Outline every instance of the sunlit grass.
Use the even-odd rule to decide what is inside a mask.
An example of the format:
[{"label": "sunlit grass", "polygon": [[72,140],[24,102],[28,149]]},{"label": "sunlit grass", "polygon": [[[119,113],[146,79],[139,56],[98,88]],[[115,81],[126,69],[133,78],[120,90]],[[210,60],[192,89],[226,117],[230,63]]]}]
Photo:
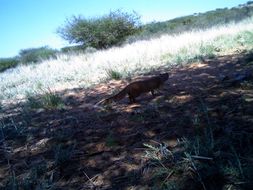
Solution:
[{"label": "sunlit grass", "polygon": [[24,98],[27,92],[35,92],[39,85],[42,88],[49,88],[55,90],[68,89],[77,87],[86,88],[111,78],[107,71],[111,69],[120,73],[122,78],[132,75],[138,75],[160,67],[169,67],[177,65],[181,65],[207,57],[211,58],[218,55],[230,54],[239,50],[248,50],[253,49],[253,18],[236,24],[233,23],[228,25],[216,27],[202,31],[194,31],[176,35],[165,34],[158,38],[147,40],[138,41],[131,44],[127,44],[122,47],[117,47],[85,54],[61,54],[57,55],[57,59],[46,60],[39,64],[33,65],[21,65],[15,68],[6,71],[0,74],[0,99],[5,100],[15,100]]}]

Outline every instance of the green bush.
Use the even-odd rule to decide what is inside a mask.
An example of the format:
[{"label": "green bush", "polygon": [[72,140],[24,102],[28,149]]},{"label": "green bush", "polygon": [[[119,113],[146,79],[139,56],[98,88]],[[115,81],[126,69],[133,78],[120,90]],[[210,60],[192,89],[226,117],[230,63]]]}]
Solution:
[{"label": "green bush", "polygon": [[69,46],[61,48],[60,50],[62,53],[75,52],[83,51],[84,49],[85,48],[79,45],[75,45],[77,46]]},{"label": "green bush", "polygon": [[86,47],[79,45],[75,45],[77,46],[67,46],[60,49],[61,52],[64,53],[79,53],[84,54],[89,53],[93,53],[97,51],[98,50],[92,47]]},{"label": "green bush", "polygon": [[80,17],[73,16],[72,19],[67,20],[67,22],[65,26],[58,28],[58,32],[62,38],[72,43],[77,43],[85,47],[92,47],[97,49],[101,49],[111,47],[111,46],[121,44],[126,38],[128,36],[132,35],[136,33],[140,30],[139,16],[135,13],[131,14],[127,13],[117,10],[118,11],[111,12],[107,15],[97,18],[88,19]]},{"label": "green bush", "polygon": [[52,49],[46,46],[45,47],[33,48],[25,49],[21,50],[19,54],[20,58],[20,62],[24,64],[31,63],[36,63],[42,60],[51,58],[55,58],[55,54],[57,53],[57,50]]},{"label": "green bush", "polygon": [[2,72],[10,68],[17,66],[19,62],[17,58],[15,57],[13,58],[0,58],[0,72]]}]

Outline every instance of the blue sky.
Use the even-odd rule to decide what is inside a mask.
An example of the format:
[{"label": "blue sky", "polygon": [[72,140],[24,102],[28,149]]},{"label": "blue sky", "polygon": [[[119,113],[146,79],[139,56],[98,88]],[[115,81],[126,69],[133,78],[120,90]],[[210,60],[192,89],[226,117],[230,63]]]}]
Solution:
[{"label": "blue sky", "polygon": [[127,12],[135,11],[141,15],[141,21],[145,23],[153,21],[162,21],[171,19],[177,17],[200,12],[204,12],[218,8],[233,7],[247,2],[247,0],[212,0],[208,1],[200,0],[0,0],[0,57],[9,57],[17,55],[21,49],[23,49],[48,45],[53,48],[59,48],[68,45],[68,43],[60,38],[56,31],[58,27],[63,25],[66,19],[74,15],[82,15],[89,18],[109,13],[112,10],[121,9]]}]

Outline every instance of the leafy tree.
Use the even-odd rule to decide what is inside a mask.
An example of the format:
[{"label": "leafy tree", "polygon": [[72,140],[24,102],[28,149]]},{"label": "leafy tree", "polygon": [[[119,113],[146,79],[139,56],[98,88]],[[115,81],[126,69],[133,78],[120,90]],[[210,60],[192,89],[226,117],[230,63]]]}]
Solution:
[{"label": "leafy tree", "polygon": [[79,17],[74,16],[70,19],[67,19],[65,26],[58,28],[57,33],[59,33],[62,38],[72,43],[76,43],[81,45],[85,48],[86,47],[91,47],[99,49],[107,48],[116,45],[121,44],[126,38],[126,37],[134,34],[140,30],[140,20],[139,22],[140,17],[134,12],[132,14],[123,12],[119,10],[117,10],[101,17],[88,19],[78,16]]}]

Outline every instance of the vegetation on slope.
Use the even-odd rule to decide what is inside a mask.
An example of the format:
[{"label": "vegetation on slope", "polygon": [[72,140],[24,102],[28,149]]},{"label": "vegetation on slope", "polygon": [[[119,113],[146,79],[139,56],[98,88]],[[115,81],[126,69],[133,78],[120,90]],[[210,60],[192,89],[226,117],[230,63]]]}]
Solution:
[{"label": "vegetation on slope", "polygon": [[18,56],[11,58],[0,58],[0,72],[2,72],[10,68],[13,68],[21,64],[32,64],[41,62],[44,60],[55,58],[56,58],[56,53],[58,53],[58,51],[45,46],[46,47],[32,48],[31,48],[20,50],[20,52]]},{"label": "vegetation on slope", "polygon": [[19,66],[10,72],[5,72],[0,75],[0,98],[7,100],[13,100],[19,98],[24,98],[27,92],[30,93],[37,92],[38,87],[56,89],[71,88],[76,87],[87,88],[100,82],[108,80],[111,73],[115,73],[122,78],[132,77],[153,70],[162,66],[167,67],[179,66],[208,57],[212,57],[236,52],[247,51],[251,49],[253,45],[252,36],[253,26],[251,18],[240,23],[221,26],[203,31],[191,32],[173,36],[165,34],[159,38],[136,42],[122,47],[116,47],[105,50],[97,51],[83,54],[83,53],[58,54],[56,59],[46,60],[39,64],[33,65]]},{"label": "vegetation on slope", "polygon": [[[214,10],[204,13],[195,13],[195,14],[162,22],[155,22],[147,24],[141,26],[140,21],[140,17],[135,13],[126,13],[118,10],[98,18],[87,19],[80,16],[74,16],[70,19],[66,20],[66,25],[58,28],[58,33],[65,39],[71,43],[74,42],[79,44],[73,46],[65,47],[60,50],[61,53],[74,52],[84,52],[84,50],[89,52],[92,47],[98,49],[111,47],[117,45],[142,39],[149,39],[152,37],[159,36],[165,33],[172,34],[178,34],[187,31],[208,29],[213,26],[222,25],[234,22],[238,22],[244,19],[249,18],[253,15],[253,2],[249,1],[248,3],[229,9],[227,8]],[[4,71],[21,63],[25,63],[26,64],[38,62],[56,56],[57,51],[47,47],[41,47],[37,48],[32,48],[21,50],[20,55],[13,58],[5,59],[0,59],[0,72]],[[92,52],[96,50],[92,48]]]},{"label": "vegetation on slope", "polygon": [[218,9],[210,11],[203,13],[196,13],[192,15],[185,16],[162,22],[155,22],[144,25],[142,31],[137,38],[141,38],[146,39],[166,33],[172,34],[176,34],[188,31],[194,30],[205,29],[210,28],[214,26],[227,24],[233,22],[240,22],[241,20],[249,18],[253,16],[253,2],[249,1],[248,3],[235,7],[228,9],[229,8]]}]

